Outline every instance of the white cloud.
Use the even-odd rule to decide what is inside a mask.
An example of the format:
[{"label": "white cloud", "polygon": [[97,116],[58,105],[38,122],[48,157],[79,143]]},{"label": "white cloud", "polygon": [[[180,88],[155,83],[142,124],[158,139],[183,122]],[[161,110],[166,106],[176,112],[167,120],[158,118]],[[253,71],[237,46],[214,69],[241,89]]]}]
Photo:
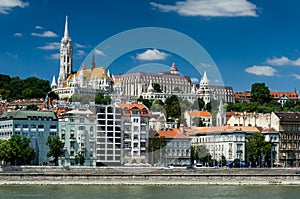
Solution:
[{"label": "white cloud", "polygon": [[296,74],[291,74],[291,76],[298,80],[300,80],[300,75]]},{"label": "white cloud", "polygon": [[51,31],[46,31],[42,33],[31,33],[32,36],[43,37],[57,37],[59,36],[55,33]]},{"label": "white cloud", "polygon": [[276,69],[273,68],[269,66],[258,66],[254,65],[254,66],[246,68],[245,71],[248,73],[260,76],[274,76],[276,72]]},{"label": "white cloud", "polygon": [[14,37],[23,37],[23,34],[21,33],[16,33],[15,32]]},{"label": "white cloud", "polygon": [[52,43],[47,43],[45,44],[47,45],[38,47],[38,49],[47,50],[56,50],[60,48],[60,43],[58,42],[50,42]]},{"label": "white cloud", "polygon": [[195,77],[194,77],[190,79],[192,80],[191,81],[194,83],[199,83],[199,79]]},{"label": "white cloud", "polygon": [[74,46],[76,48],[88,48],[88,46],[77,43],[75,43]]},{"label": "white cloud", "polygon": [[275,57],[271,58],[268,58],[266,62],[268,64],[275,66],[284,66],[288,65],[293,66],[300,66],[300,58],[299,58],[295,60],[290,59],[287,57],[283,56],[280,58]]},{"label": "white cloud", "polygon": [[280,58],[275,57],[271,58],[268,58],[266,62],[266,63],[274,66],[278,66],[287,65],[291,64],[291,60],[287,57],[283,56]]},{"label": "white cloud", "polygon": [[36,24],[35,29],[44,29],[42,26],[37,25]]},{"label": "white cloud", "polygon": [[207,63],[201,63],[201,66],[205,68],[207,68],[211,67],[211,65]]},{"label": "white cloud", "polygon": [[182,1],[178,1],[173,5],[161,4],[153,2],[150,2],[150,5],[164,12],[176,12],[180,15],[187,16],[193,16],[216,17],[234,17],[245,16],[256,17],[258,16],[256,12],[257,8],[255,4],[252,3],[247,0],[186,0]]},{"label": "white cloud", "polygon": [[60,59],[60,53],[56,53],[54,54],[53,54],[46,58],[50,59],[54,59],[56,60]]},{"label": "white cloud", "polygon": [[7,55],[12,58],[14,59],[18,59],[18,54],[14,54],[10,52],[6,52],[6,56]]},{"label": "white cloud", "polygon": [[164,52],[162,52],[156,49],[150,50],[152,49],[147,49],[146,51],[140,54],[137,54],[136,59],[140,60],[149,61],[158,60],[162,60],[166,59],[167,56],[170,56]]},{"label": "white cloud", "polygon": [[292,65],[296,66],[300,66],[300,58],[299,58],[296,60],[292,61]]},{"label": "white cloud", "polygon": [[11,8],[18,7],[23,8],[29,5],[29,3],[28,2],[24,2],[21,0],[0,0],[0,14],[7,14],[13,9]]},{"label": "white cloud", "polygon": [[77,50],[76,53],[79,57],[81,57],[85,55],[86,54],[85,51],[81,50]]},{"label": "white cloud", "polygon": [[95,54],[98,55],[105,56],[105,53],[103,51],[96,49],[95,50]]}]

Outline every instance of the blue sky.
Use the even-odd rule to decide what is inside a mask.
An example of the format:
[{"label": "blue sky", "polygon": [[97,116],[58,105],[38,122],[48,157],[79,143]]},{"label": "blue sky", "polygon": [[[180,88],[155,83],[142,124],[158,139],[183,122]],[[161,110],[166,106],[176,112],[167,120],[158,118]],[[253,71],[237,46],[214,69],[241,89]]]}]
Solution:
[{"label": "blue sky", "polygon": [[[74,47],[74,70],[78,70],[84,60],[89,68],[88,58],[91,52],[95,53],[98,66],[105,65],[106,61],[100,62],[108,56],[104,48],[96,48],[104,41],[122,32],[138,28],[149,27],[165,28],[185,35],[201,45],[210,56],[220,73],[225,85],[232,86],[235,91],[250,90],[251,84],[258,82],[264,82],[273,91],[292,91],[300,89],[299,83],[300,79],[300,0],[294,0],[189,0],[129,0],[125,1],[115,0],[106,1],[98,0],[73,1],[69,0],[0,0],[0,73],[25,78],[31,76],[51,80],[53,75],[58,75],[59,67],[58,55],[59,51],[59,43],[63,35],[64,30],[65,16],[69,15],[69,31]],[[172,51],[172,48],[160,48],[154,45],[150,48],[133,49],[114,60],[109,67],[111,74],[125,73],[137,68],[147,71],[152,64],[154,70],[166,70],[174,61],[183,75],[191,76],[196,82],[201,76],[187,57]],[[171,37],[170,42],[175,46],[182,46],[187,42]],[[208,63],[203,61],[200,73],[206,68],[213,67]],[[145,41],[150,38],[145,35]],[[136,42],[133,37],[132,43]]]}]

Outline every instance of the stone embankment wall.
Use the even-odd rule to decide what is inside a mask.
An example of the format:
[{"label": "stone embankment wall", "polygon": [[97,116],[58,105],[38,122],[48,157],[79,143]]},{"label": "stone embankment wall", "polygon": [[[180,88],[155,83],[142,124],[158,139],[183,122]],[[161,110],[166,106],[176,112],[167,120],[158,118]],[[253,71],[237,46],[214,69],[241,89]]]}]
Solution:
[{"label": "stone embankment wall", "polygon": [[168,169],[152,167],[142,168],[144,167],[70,167],[66,168],[62,167],[2,167],[0,174],[0,184],[81,184],[116,185],[157,185],[161,184],[170,185],[201,185],[205,184],[220,185],[267,185],[271,184],[294,185],[300,185],[300,174],[296,174],[298,170],[296,169],[222,169],[204,168],[190,169],[182,168]]}]

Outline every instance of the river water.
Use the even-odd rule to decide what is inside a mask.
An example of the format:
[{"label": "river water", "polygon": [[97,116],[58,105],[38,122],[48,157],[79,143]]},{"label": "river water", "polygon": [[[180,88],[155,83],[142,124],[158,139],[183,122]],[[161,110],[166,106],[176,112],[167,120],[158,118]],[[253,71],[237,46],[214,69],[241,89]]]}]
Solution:
[{"label": "river water", "polygon": [[277,199],[281,199],[288,198],[286,199],[300,198],[300,186],[284,186],[280,185],[254,186],[216,186],[212,185],[190,186],[186,185],[168,186],[163,185],[155,186],[134,186],[110,185],[111,186],[96,185],[29,185],[23,186],[0,185],[0,198],[7,199],[17,199],[21,198],[36,199],[91,199],[95,198],[112,199],[197,199],[201,198],[235,199],[241,198],[250,199],[268,198]]}]

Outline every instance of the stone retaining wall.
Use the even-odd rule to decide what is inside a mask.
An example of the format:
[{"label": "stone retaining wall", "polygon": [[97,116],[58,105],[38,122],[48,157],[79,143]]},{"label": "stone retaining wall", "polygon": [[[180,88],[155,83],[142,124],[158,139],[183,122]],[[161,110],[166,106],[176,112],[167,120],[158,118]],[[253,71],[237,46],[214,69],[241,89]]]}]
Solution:
[{"label": "stone retaining wall", "polygon": [[198,169],[194,169],[178,168],[170,170],[166,170],[163,168],[142,168],[106,167],[72,167],[68,168],[58,167],[3,167],[0,173],[0,184],[84,184],[89,184],[110,185],[114,184],[125,185],[157,185],[161,184],[170,185],[201,185],[205,184],[222,185],[281,185],[300,185],[300,174],[296,174],[297,169],[208,169],[204,168]]}]

